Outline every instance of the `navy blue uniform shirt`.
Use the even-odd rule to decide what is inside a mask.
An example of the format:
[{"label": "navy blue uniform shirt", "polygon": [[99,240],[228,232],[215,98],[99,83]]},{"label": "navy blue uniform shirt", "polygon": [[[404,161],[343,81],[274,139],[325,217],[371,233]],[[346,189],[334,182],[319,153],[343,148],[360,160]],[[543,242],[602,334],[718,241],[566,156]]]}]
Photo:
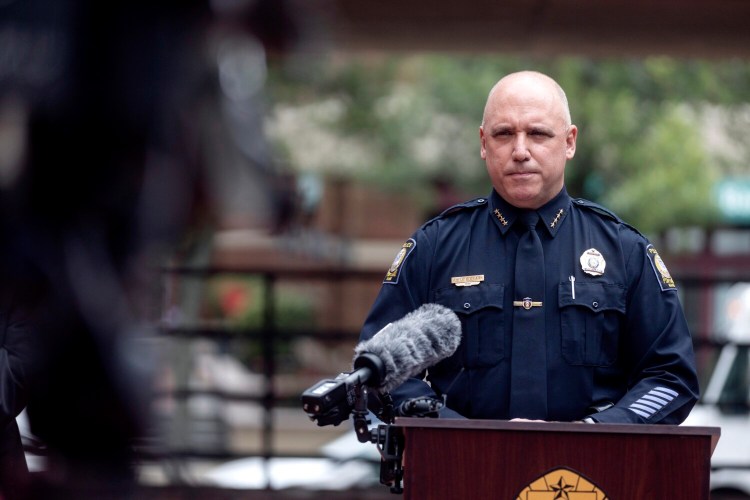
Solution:
[{"label": "navy blue uniform shirt", "polygon": [[[544,249],[546,281],[544,301],[547,359],[547,417],[548,421],[574,421],[590,416],[597,422],[680,424],[698,399],[698,385],[691,339],[673,280],[658,254],[646,238],[605,209],[585,200],[571,198],[565,190],[537,211],[546,229],[538,229]],[[425,379],[412,378],[391,393],[396,404],[410,397],[447,395],[447,407],[440,416],[491,419],[508,419],[510,366],[514,301],[514,275],[516,248],[520,233],[513,224],[520,212],[493,191],[490,198],[481,198],[453,207],[423,225],[407,240],[391,266],[361,332],[361,341],[370,338],[384,326],[426,303],[437,303],[452,309],[462,321],[462,342],[456,353],[428,370]],[[528,366],[535,371],[546,367]]]}]

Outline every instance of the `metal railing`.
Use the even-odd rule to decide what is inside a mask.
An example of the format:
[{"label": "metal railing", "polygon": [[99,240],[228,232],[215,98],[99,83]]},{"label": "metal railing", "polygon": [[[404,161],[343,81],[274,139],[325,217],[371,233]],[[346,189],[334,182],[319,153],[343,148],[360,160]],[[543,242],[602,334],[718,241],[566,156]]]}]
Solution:
[{"label": "metal railing", "polygon": [[[219,342],[257,343],[260,347],[260,356],[263,360],[262,366],[263,388],[261,395],[242,394],[217,390],[192,389],[184,386],[178,387],[168,394],[161,392],[156,395],[182,401],[197,397],[211,397],[221,401],[230,401],[259,404],[262,408],[261,445],[257,455],[266,458],[285,456],[320,456],[309,451],[291,452],[280,452],[274,448],[273,438],[275,431],[274,410],[281,407],[299,409],[300,416],[304,416],[299,401],[300,394],[280,394],[276,388],[275,379],[278,374],[277,358],[278,346],[282,343],[301,338],[319,339],[329,342],[355,342],[360,332],[354,330],[306,327],[281,329],[278,325],[277,290],[281,283],[292,283],[323,282],[329,284],[360,281],[371,282],[375,291],[382,280],[382,271],[356,270],[318,266],[306,268],[273,268],[171,267],[164,270],[165,275],[174,277],[206,279],[210,277],[225,275],[253,277],[261,279],[262,299],[261,325],[253,328],[238,328],[234,326],[169,325],[164,323],[159,329],[159,333],[166,338],[191,339],[202,339]],[[228,459],[249,456],[243,451],[187,449],[183,448],[177,452],[181,457]],[[346,366],[332,367],[328,377],[346,369]],[[164,450],[168,454],[174,455],[175,450]],[[311,421],[311,433],[316,430]]]},{"label": "metal railing", "polygon": [[[336,342],[355,342],[358,335],[358,331],[336,330],[321,330],[314,328],[280,329],[278,325],[277,290],[279,284],[285,282],[309,282],[342,283],[348,281],[372,282],[374,291],[379,287],[383,271],[355,270],[328,267],[306,268],[271,268],[171,267],[164,271],[166,275],[182,279],[189,277],[203,279],[214,276],[225,275],[253,276],[260,279],[262,284],[263,308],[261,325],[256,328],[245,329],[183,325],[161,327],[160,334],[168,338],[203,339],[222,341],[258,342],[263,360],[263,371],[264,389],[260,395],[247,395],[211,390],[198,390],[180,386],[168,396],[183,401],[196,396],[209,396],[219,400],[255,403],[261,405],[263,412],[260,451],[255,454],[266,459],[287,456],[315,456],[304,452],[281,452],[275,448],[273,438],[275,430],[274,410],[280,407],[296,408],[299,403],[298,395],[282,395],[275,388],[274,380],[277,374],[276,356],[279,343],[300,338],[323,339]],[[721,283],[728,283],[750,277],[741,274],[712,276],[704,274],[698,275],[688,272],[683,276],[674,273],[679,286],[686,290],[697,291],[701,304],[711,295],[711,289]],[[704,327],[708,324],[701,311],[697,320],[698,327],[694,333],[694,343],[699,361],[699,371],[704,372],[710,369],[714,358],[713,353],[723,346],[723,342],[715,340],[711,332]],[[173,450],[164,451],[173,458],[200,458],[229,459],[248,456],[253,453],[224,450],[207,451],[196,449]],[[345,368],[332,366],[330,376]],[[311,433],[316,430],[311,422]]]}]

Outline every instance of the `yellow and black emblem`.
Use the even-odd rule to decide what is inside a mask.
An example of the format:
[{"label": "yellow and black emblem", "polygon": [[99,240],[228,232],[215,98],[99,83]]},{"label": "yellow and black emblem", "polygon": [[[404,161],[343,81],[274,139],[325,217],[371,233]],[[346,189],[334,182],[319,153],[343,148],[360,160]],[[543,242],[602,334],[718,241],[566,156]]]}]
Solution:
[{"label": "yellow and black emblem", "polygon": [[578,473],[568,468],[558,468],[547,473],[535,480],[523,489],[517,496],[516,500],[553,500],[557,499],[578,500],[608,500],[608,496],[600,488]]},{"label": "yellow and black emblem", "polygon": [[398,281],[401,269],[406,259],[416,246],[416,241],[411,238],[404,243],[394,259],[393,262],[387,272],[383,283],[388,283],[393,284],[398,283]]},{"label": "yellow and black emblem", "polygon": [[665,264],[652,244],[647,246],[647,254],[653,268],[662,291],[676,290],[676,285]]}]

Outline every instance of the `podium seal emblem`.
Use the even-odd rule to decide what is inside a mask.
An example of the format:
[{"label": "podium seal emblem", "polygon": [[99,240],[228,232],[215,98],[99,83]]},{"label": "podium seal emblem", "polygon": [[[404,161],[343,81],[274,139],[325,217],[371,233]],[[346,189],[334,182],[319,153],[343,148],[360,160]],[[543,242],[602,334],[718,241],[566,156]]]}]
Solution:
[{"label": "podium seal emblem", "polygon": [[529,484],[517,495],[516,500],[553,500],[557,499],[576,500],[609,500],[608,495],[587,478],[569,468],[562,467],[549,471]]}]

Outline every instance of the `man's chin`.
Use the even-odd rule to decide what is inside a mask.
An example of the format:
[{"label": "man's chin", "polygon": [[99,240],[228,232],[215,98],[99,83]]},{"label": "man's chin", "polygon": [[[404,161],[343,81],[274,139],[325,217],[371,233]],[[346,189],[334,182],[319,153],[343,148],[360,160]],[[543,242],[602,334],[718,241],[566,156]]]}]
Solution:
[{"label": "man's chin", "polygon": [[543,204],[539,202],[538,195],[512,195],[507,197],[506,201],[517,208],[534,210],[538,208]]}]

